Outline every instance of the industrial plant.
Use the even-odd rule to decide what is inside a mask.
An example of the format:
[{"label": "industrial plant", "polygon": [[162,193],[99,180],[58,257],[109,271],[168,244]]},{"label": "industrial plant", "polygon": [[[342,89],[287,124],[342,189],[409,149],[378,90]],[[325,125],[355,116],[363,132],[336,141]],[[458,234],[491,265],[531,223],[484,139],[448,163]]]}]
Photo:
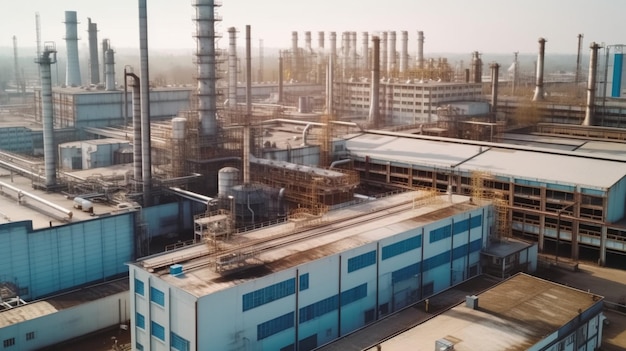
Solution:
[{"label": "industrial plant", "polygon": [[[583,74],[581,34],[574,78],[544,73],[547,39],[539,38],[535,71],[522,73],[516,52],[510,62],[484,62],[481,51],[469,53],[466,64],[443,57],[429,57],[424,31],[317,32],[317,46],[312,44],[312,32],[291,32],[291,47],[282,48],[277,56],[252,55],[253,27],[231,28],[219,33],[218,1],[193,0],[196,45],[194,85],[157,85],[150,77],[147,0],[138,0],[139,68],[116,59],[115,41],[98,38],[97,15],[65,11],[65,52],[59,52],[54,42],[37,42],[37,79],[28,80],[19,72],[15,39],[15,88],[0,99],[0,297],[0,337],[6,350],[37,350],[118,325],[130,334],[132,350],[314,350],[481,274],[511,280],[474,299],[493,311],[498,294],[510,296],[516,288],[537,285],[577,301],[578,313],[571,312],[533,335],[532,341],[549,350],[576,334],[575,327],[603,324],[601,297],[532,280],[528,275],[548,258],[553,265],[573,267],[582,259],[598,265],[624,268],[626,249],[626,133],[622,127],[626,109],[622,86],[622,47],[590,43],[588,75]],[[86,17],[89,62],[79,60],[79,18]],[[441,341],[446,335],[437,335],[430,343],[442,350],[468,350],[461,339]],[[66,64],[64,81],[55,83],[52,76],[61,56]],[[602,335],[601,328],[578,342],[594,349]],[[277,81],[265,81],[262,69],[271,65],[278,72]],[[506,346],[512,348],[530,345],[521,335]],[[479,324],[484,312],[473,308],[471,313]],[[417,42],[417,53],[409,52],[410,40]],[[253,60],[260,71],[253,75]]]}]

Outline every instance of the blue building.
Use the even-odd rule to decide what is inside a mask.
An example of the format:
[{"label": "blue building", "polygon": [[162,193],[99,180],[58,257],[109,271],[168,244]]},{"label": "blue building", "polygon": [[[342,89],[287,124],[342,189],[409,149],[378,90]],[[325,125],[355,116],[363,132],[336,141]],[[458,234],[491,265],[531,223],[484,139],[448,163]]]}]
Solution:
[{"label": "blue building", "polygon": [[223,242],[223,251],[215,251],[212,245],[199,245],[142,259],[129,265],[131,289],[131,313],[135,323],[132,328],[133,345],[138,350],[199,350],[203,349],[236,350],[309,350],[332,341],[409,305],[481,273],[480,251],[489,245],[494,216],[493,207],[487,203],[476,203],[463,196],[442,197],[424,203],[419,192],[408,192],[327,213],[316,226],[305,227],[292,222],[243,234],[236,243]]}]

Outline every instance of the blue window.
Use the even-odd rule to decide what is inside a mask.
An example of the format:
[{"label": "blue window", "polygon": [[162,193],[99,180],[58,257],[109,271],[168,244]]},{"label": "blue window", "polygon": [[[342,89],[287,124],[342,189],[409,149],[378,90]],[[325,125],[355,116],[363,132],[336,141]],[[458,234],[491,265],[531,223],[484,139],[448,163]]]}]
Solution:
[{"label": "blue window", "polygon": [[470,227],[473,228],[480,227],[482,224],[482,215],[477,215],[479,216],[472,217],[470,220]]},{"label": "blue window", "polygon": [[165,341],[165,328],[156,322],[152,321],[151,324],[151,335],[163,341]]},{"label": "blue window", "polygon": [[301,323],[311,320],[338,309],[338,295],[335,295],[328,298],[319,301],[304,307],[300,308],[299,313],[300,313],[299,318]]},{"label": "blue window", "polygon": [[160,306],[164,306],[165,304],[165,296],[163,292],[153,287],[151,287],[150,292],[150,300],[155,303],[159,304]]},{"label": "blue window", "polygon": [[348,259],[348,273],[367,267],[376,263],[376,251],[374,250]]},{"label": "blue window", "polygon": [[413,264],[392,272],[392,284],[412,278],[417,276],[420,272],[421,267],[420,266],[420,262]]},{"label": "blue window", "polygon": [[144,283],[140,280],[135,278],[134,281],[135,289],[135,293],[144,296]]},{"label": "blue window", "polygon": [[342,292],[341,295],[341,306],[344,306],[363,298],[367,297],[367,283],[365,283],[356,287]]},{"label": "blue window", "polygon": [[470,243],[470,252],[474,252],[479,251],[482,249],[483,242],[482,244],[482,239],[478,239],[471,242]]},{"label": "blue window", "polygon": [[136,349],[138,351],[142,351],[144,350],[144,346],[138,342],[136,342],[135,350]]},{"label": "blue window", "polygon": [[295,277],[282,282],[248,293],[242,296],[243,312],[277,300],[295,293]]},{"label": "blue window", "polygon": [[309,273],[305,273],[305,274],[300,275],[299,280],[299,290],[301,291],[305,290],[309,288]]},{"label": "blue window", "polygon": [[431,269],[435,268],[444,264],[449,264],[450,262],[450,251],[447,251],[440,254],[434,256],[423,261],[423,267],[424,271],[427,271]]},{"label": "blue window", "polygon": [[136,313],[136,317],[135,322],[136,320],[136,326],[140,328],[145,329],[145,317],[141,314],[137,312]]},{"label": "blue window", "polygon": [[422,235],[418,235],[398,242],[384,247],[382,249],[382,261],[387,259],[421,247]]},{"label": "blue window", "polygon": [[286,314],[263,323],[257,325],[257,340],[261,340],[288,329],[294,327],[294,311]]},{"label": "blue window", "polygon": [[189,351],[190,349],[190,342],[173,332],[171,332],[170,335],[171,347],[177,350],[182,351]]},{"label": "blue window", "polygon": [[430,235],[429,242],[433,243],[437,241],[442,240],[451,236],[451,227],[450,225],[446,225],[446,226],[439,228],[430,231]]},{"label": "blue window", "polygon": [[469,220],[464,220],[456,222],[455,221],[453,228],[454,235],[456,235],[468,231],[469,227]]}]

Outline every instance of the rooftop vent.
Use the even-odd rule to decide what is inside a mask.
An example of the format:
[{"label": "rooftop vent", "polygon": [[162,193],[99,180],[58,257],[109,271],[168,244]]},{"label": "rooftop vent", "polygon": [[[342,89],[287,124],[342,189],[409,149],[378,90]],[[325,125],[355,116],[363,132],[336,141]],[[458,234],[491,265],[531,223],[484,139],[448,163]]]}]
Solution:
[{"label": "rooftop vent", "polygon": [[179,264],[175,264],[170,266],[170,275],[174,276],[181,275],[183,272],[183,266]]},{"label": "rooftop vent", "polygon": [[435,351],[453,351],[454,349],[454,344],[450,341],[444,338],[441,339],[437,340],[436,339],[436,344]]},{"label": "rooftop vent", "polygon": [[470,296],[466,296],[466,307],[470,308],[475,310],[478,309],[478,297],[474,295]]}]

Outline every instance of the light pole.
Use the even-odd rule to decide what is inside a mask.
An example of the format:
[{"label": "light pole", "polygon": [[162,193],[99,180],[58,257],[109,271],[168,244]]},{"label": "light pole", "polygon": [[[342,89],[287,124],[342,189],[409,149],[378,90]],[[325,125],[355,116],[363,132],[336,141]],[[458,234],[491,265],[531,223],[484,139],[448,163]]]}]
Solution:
[{"label": "light pole", "polygon": [[[559,242],[560,244],[560,224],[562,212],[575,205],[576,205],[576,201],[562,208],[557,211],[557,223],[556,242],[555,259],[555,263],[558,264]],[[573,229],[572,231],[572,236],[573,234]]]}]

